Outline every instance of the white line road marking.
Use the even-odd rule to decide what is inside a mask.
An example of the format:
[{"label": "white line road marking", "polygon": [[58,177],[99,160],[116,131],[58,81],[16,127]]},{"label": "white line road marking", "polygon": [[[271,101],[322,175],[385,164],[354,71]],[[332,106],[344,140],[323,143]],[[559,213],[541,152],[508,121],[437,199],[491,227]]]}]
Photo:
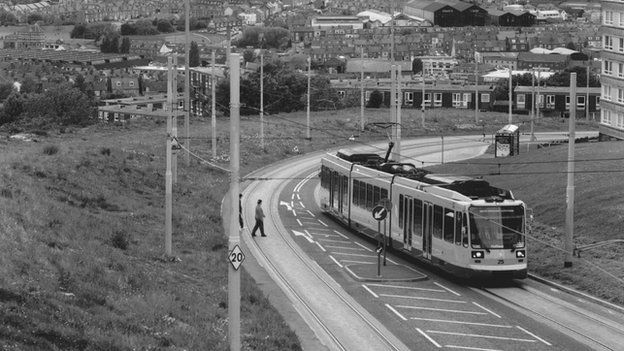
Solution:
[{"label": "white line road marking", "polygon": [[302,236],[306,239],[311,243],[314,243],[314,240],[310,237],[304,232],[301,232],[293,230],[292,231],[295,236]]},{"label": "white line road marking", "polygon": [[280,206],[284,205],[285,206],[286,206],[288,211],[292,211],[292,206],[288,203],[284,201],[280,201]]},{"label": "white line road marking", "polygon": [[398,316],[400,318],[405,321],[407,321],[407,318],[406,318],[400,313],[390,305],[389,304],[385,304],[385,306]]},{"label": "white line road marking", "polygon": [[473,302],[473,304],[488,312],[493,315],[499,318],[503,318],[501,316],[486,308],[482,306],[475,302]]},{"label": "white line road marking", "polygon": [[370,286],[386,287],[391,288],[405,289],[412,290],[424,291],[437,292],[444,292],[444,290],[421,288],[406,286],[389,285],[385,284],[367,284]]},{"label": "white line road marking", "polygon": [[366,257],[373,258],[377,258],[373,255],[357,254],[349,253],[335,252],[331,252],[332,254],[336,254],[350,256]]},{"label": "white line road marking", "polygon": [[552,344],[551,344],[545,340],[532,333],[525,329],[519,326],[516,326],[516,327],[524,332],[540,341],[548,346],[552,346]]},{"label": "white line road marking", "polygon": [[331,248],[341,249],[348,250],[356,250],[360,251],[364,249],[360,248],[348,247],[340,246],[326,245],[326,247]]},{"label": "white line road marking", "polygon": [[380,297],[376,294],[370,289],[365,285],[364,284],[362,285],[364,289],[368,291],[373,297],[378,298]]},{"label": "white line road marking", "polygon": [[302,203],[304,202],[299,201],[299,203],[302,209],[303,207],[305,209],[306,208],[304,204]]},{"label": "white line road marking", "polygon": [[428,333],[441,334],[446,335],[465,336],[470,337],[474,337],[490,339],[505,340],[515,341],[528,342],[536,342],[536,340],[530,339],[513,338],[497,336],[477,334],[460,333],[452,332],[441,331],[431,330],[427,330]]},{"label": "white line road marking", "polygon": [[301,198],[298,192],[296,195],[296,196],[299,201]]},{"label": "white line road marking", "polygon": [[321,244],[317,242],[313,242],[324,252],[326,252],[326,249],[322,246],[321,245]]},{"label": "white line road marking", "polygon": [[292,199],[294,199],[296,195],[296,193],[292,193],[291,198]]},{"label": "white line road marking", "polygon": [[320,220],[317,221],[323,225],[323,226],[328,227],[328,225],[322,221]]},{"label": "white line road marking", "polygon": [[303,227],[303,226],[302,222],[298,219],[295,220],[298,222],[299,226]]},{"label": "white line road marking", "polygon": [[349,239],[349,237],[347,237],[347,236],[343,234],[338,231],[334,230],[335,233],[341,236],[346,239]]},{"label": "white line road marking", "polygon": [[364,264],[375,264],[375,262],[365,262],[361,261],[347,260],[340,260],[343,262],[347,263]]},{"label": "white line road marking", "polygon": [[355,244],[370,252],[373,252],[374,250],[367,247],[359,243],[355,242]]},{"label": "white line road marking", "polygon": [[435,282],[434,283],[434,284],[456,295],[457,296],[461,296],[460,294],[446,287],[439,283]]},{"label": "white line road marking", "polygon": [[293,208],[292,210],[293,216],[295,216],[296,218],[297,215],[295,210]]},{"label": "white line road marking", "polygon": [[315,235],[327,237],[338,237],[337,235],[331,234],[322,233],[310,232],[310,235]]},{"label": "white line road marking", "polygon": [[471,347],[464,346],[450,345],[445,345],[445,347],[458,349],[462,349],[480,351],[501,351],[503,350],[495,349],[491,349]]},{"label": "white line road marking", "polygon": [[310,210],[306,210],[310,215],[311,217],[315,218],[316,217]]},{"label": "white line road marking", "polygon": [[350,242],[346,242],[342,240],[337,240],[322,238],[320,238],[316,240],[326,242],[343,243],[348,243]]},{"label": "white line road marking", "polygon": [[464,322],[460,321],[450,320],[434,319],[428,318],[410,317],[410,319],[415,320],[419,320],[433,322],[449,323],[454,324],[463,324],[468,325],[483,326],[499,328],[513,328],[512,326],[508,325],[500,325],[484,323],[468,322]]},{"label": "white line road marking", "polygon": [[331,259],[341,268],[343,268],[343,265],[333,257],[334,256],[329,255],[330,259]]},{"label": "white line road marking", "polygon": [[469,311],[459,310],[442,309],[434,308],[422,307],[414,306],[410,306],[398,305],[397,308],[413,309],[420,310],[428,310],[433,311],[446,312],[464,314],[486,315],[488,313],[480,312]]},{"label": "white line road marking", "polygon": [[430,298],[425,297],[409,296],[404,295],[384,294],[380,294],[380,296],[388,297],[393,298],[401,298],[406,299],[423,300],[432,301],[445,302],[452,303],[465,304],[466,302],[467,301],[453,300],[444,299]]},{"label": "white line road marking", "polygon": [[420,329],[418,328],[416,328],[417,331],[432,343],[433,343],[436,347],[441,348],[441,345],[438,343],[432,338]]}]

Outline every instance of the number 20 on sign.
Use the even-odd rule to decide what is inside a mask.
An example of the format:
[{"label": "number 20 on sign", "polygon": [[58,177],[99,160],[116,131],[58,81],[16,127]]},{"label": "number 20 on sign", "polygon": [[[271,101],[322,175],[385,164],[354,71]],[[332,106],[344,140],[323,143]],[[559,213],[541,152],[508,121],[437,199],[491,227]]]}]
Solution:
[{"label": "number 20 on sign", "polygon": [[244,260],[245,256],[242,251],[238,245],[236,245],[230,252],[228,255],[228,259],[232,265],[235,270],[239,270],[238,269]]}]

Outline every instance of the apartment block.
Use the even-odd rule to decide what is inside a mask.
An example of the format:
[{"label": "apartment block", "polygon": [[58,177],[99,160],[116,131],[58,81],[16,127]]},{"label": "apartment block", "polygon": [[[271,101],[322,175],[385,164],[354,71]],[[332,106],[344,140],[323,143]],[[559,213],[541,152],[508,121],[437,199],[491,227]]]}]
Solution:
[{"label": "apartment block", "polygon": [[613,139],[624,139],[624,0],[612,0],[610,1],[602,1],[602,23],[600,30],[603,46],[601,55],[602,59],[601,83],[602,87],[602,92],[600,101],[601,109],[601,116],[599,133],[602,140]]}]

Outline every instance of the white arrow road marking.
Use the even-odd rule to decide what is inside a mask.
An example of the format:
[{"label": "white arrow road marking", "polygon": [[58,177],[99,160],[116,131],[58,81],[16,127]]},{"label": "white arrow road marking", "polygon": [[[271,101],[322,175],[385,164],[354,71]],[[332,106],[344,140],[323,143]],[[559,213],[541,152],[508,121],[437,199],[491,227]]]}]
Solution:
[{"label": "white arrow road marking", "polygon": [[311,243],[314,243],[314,240],[309,236],[306,233],[293,230],[292,231],[295,236],[302,236],[306,239]]},{"label": "white arrow road marking", "polygon": [[280,201],[280,206],[282,205],[286,206],[288,211],[292,211],[292,208],[289,203],[288,203],[284,201]]}]

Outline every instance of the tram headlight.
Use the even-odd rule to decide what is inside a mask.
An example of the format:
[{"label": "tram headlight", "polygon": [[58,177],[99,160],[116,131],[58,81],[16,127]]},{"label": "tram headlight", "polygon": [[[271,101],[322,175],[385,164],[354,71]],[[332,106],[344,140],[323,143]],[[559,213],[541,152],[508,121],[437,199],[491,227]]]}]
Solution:
[{"label": "tram headlight", "polygon": [[525,258],[525,250],[517,250],[516,253],[516,257],[519,258]]},{"label": "tram headlight", "polygon": [[484,256],[484,252],[482,251],[471,251],[471,257],[476,259],[483,258]]}]

